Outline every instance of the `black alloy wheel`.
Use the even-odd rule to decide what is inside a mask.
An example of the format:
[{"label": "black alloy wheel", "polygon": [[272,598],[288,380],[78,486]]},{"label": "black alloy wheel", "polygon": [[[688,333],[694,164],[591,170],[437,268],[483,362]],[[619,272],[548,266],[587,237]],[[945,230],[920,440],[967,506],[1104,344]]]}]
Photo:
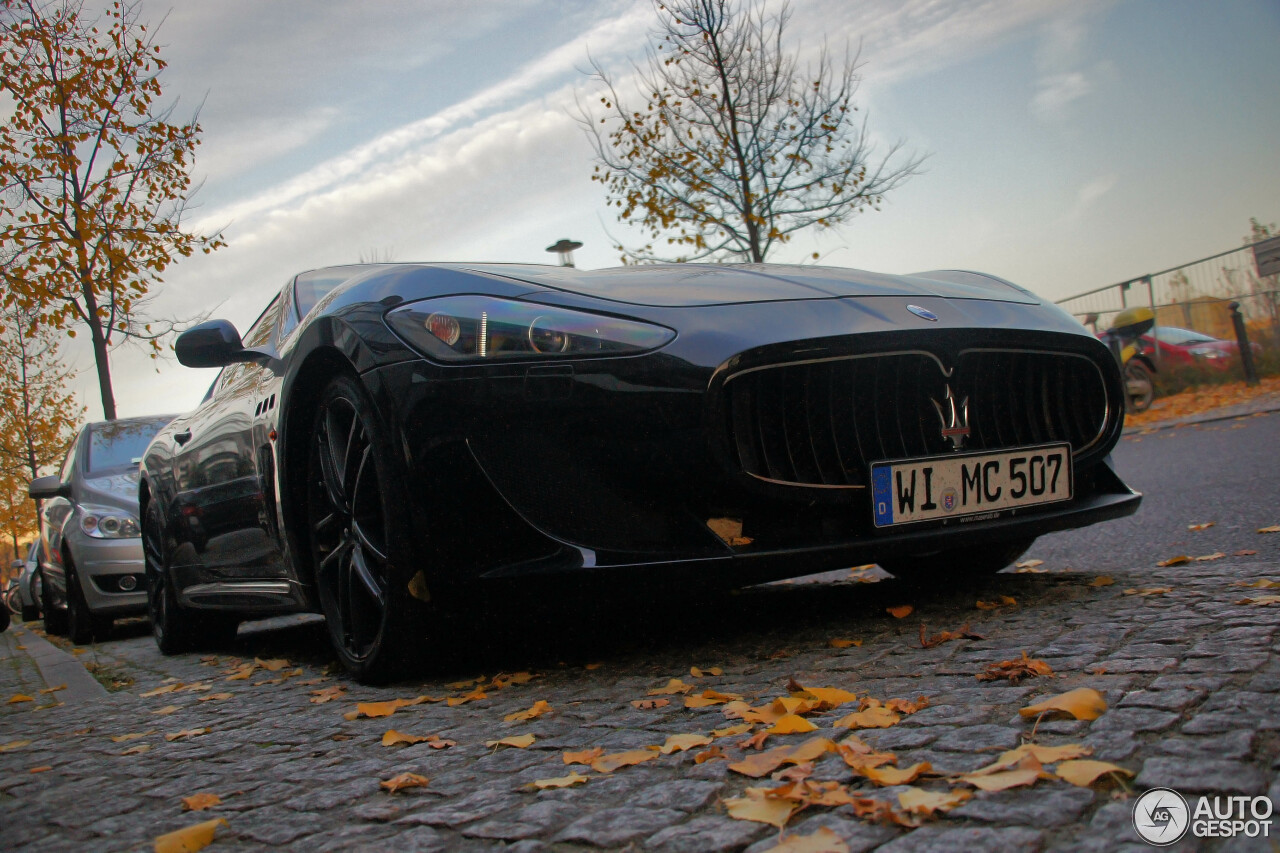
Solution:
[{"label": "black alloy wheel", "polygon": [[382,681],[397,674],[410,657],[412,632],[418,609],[408,593],[408,580],[394,555],[395,507],[404,507],[394,496],[401,494],[389,462],[389,454],[367,396],[357,380],[342,374],[331,381],[322,394],[313,425],[308,466],[308,521],[316,586],[333,645],[341,661],[356,678],[364,682]]},{"label": "black alloy wheel", "polygon": [[932,588],[957,589],[957,582],[968,585],[994,575],[1012,564],[1028,550],[1034,542],[1034,538],[1009,542],[1001,542],[944,550],[927,554],[897,557],[878,561],[883,569],[911,585]]},{"label": "black alloy wheel", "polygon": [[44,628],[47,633],[56,636],[65,636],[68,630],[66,610],[60,609],[54,600],[52,587],[45,578],[41,585],[40,596],[40,604],[43,614]]}]

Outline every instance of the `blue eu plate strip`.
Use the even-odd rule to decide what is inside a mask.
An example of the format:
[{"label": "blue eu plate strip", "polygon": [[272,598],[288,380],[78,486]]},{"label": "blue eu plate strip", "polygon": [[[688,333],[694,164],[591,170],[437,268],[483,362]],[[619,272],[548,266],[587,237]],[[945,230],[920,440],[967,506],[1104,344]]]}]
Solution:
[{"label": "blue eu plate strip", "polygon": [[872,467],[873,504],[875,524],[880,527],[893,524],[892,470],[890,465]]}]

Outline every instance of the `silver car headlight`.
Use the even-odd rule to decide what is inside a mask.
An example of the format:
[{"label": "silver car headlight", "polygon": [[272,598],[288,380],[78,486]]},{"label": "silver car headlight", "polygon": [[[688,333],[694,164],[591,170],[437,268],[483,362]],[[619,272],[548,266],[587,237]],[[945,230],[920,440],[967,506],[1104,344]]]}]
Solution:
[{"label": "silver car headlight", "polygon": [[1193,348],[1189,350],[1194,356],[1210,360],[1218,360],[1228,358],[1228,354],[1216,348],[1210,347]]},{"label": "silver car headlight", "polygon": [[135,517],[118,509],[88,505],[82,505],[79,509],[79,528],[88,536],[101,539],[120,539],[140,537],[140,525]]},{"label": "silver car headlight", "polygon": [[632,355],[660,348],[676,337],[674,330],[640,321],[563,308],[485,296],[452,296],[409,303],[387,313],[386,323],[419,352],[448,361],[466,361]]}]

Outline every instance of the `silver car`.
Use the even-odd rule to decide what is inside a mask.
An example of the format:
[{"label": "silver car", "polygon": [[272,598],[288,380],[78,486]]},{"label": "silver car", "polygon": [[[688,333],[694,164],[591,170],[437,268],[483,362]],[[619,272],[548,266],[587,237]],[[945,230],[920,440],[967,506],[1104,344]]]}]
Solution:
[{"label": "silver car", "polygon": [[79,644],[108,634],[114,618],[146,613],[146,596],[138,508],[139,459],[150,440],[174,416],[153,416],[87,424],[80,432],[67,455],[60,474],[34,479],[28,491],[32,499],[41,500],[41,603],[47,632],[67,636]]},{"label": "silver car", "polygon": [[19,614],[24,622],[34,621],[40,618],[40,594],[42,579],[40,571],[40,542],[37,538],[29,547],[25,560],[15,562],[15,566],[21,565],[17,579],[17,585],[20,607]]}]

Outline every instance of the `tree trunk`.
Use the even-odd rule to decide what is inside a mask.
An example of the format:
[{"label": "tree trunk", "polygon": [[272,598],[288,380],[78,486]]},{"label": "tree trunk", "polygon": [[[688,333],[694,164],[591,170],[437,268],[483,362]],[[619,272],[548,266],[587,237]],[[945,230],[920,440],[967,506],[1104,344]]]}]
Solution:
[{"label": "tree trunk", "polygon": [[99,326],[95,323],[91,323],[90,328],[104,416],[105,420],[111,421],[117,418],[116,407],[110,374],[109,355],[105,338]]}]

